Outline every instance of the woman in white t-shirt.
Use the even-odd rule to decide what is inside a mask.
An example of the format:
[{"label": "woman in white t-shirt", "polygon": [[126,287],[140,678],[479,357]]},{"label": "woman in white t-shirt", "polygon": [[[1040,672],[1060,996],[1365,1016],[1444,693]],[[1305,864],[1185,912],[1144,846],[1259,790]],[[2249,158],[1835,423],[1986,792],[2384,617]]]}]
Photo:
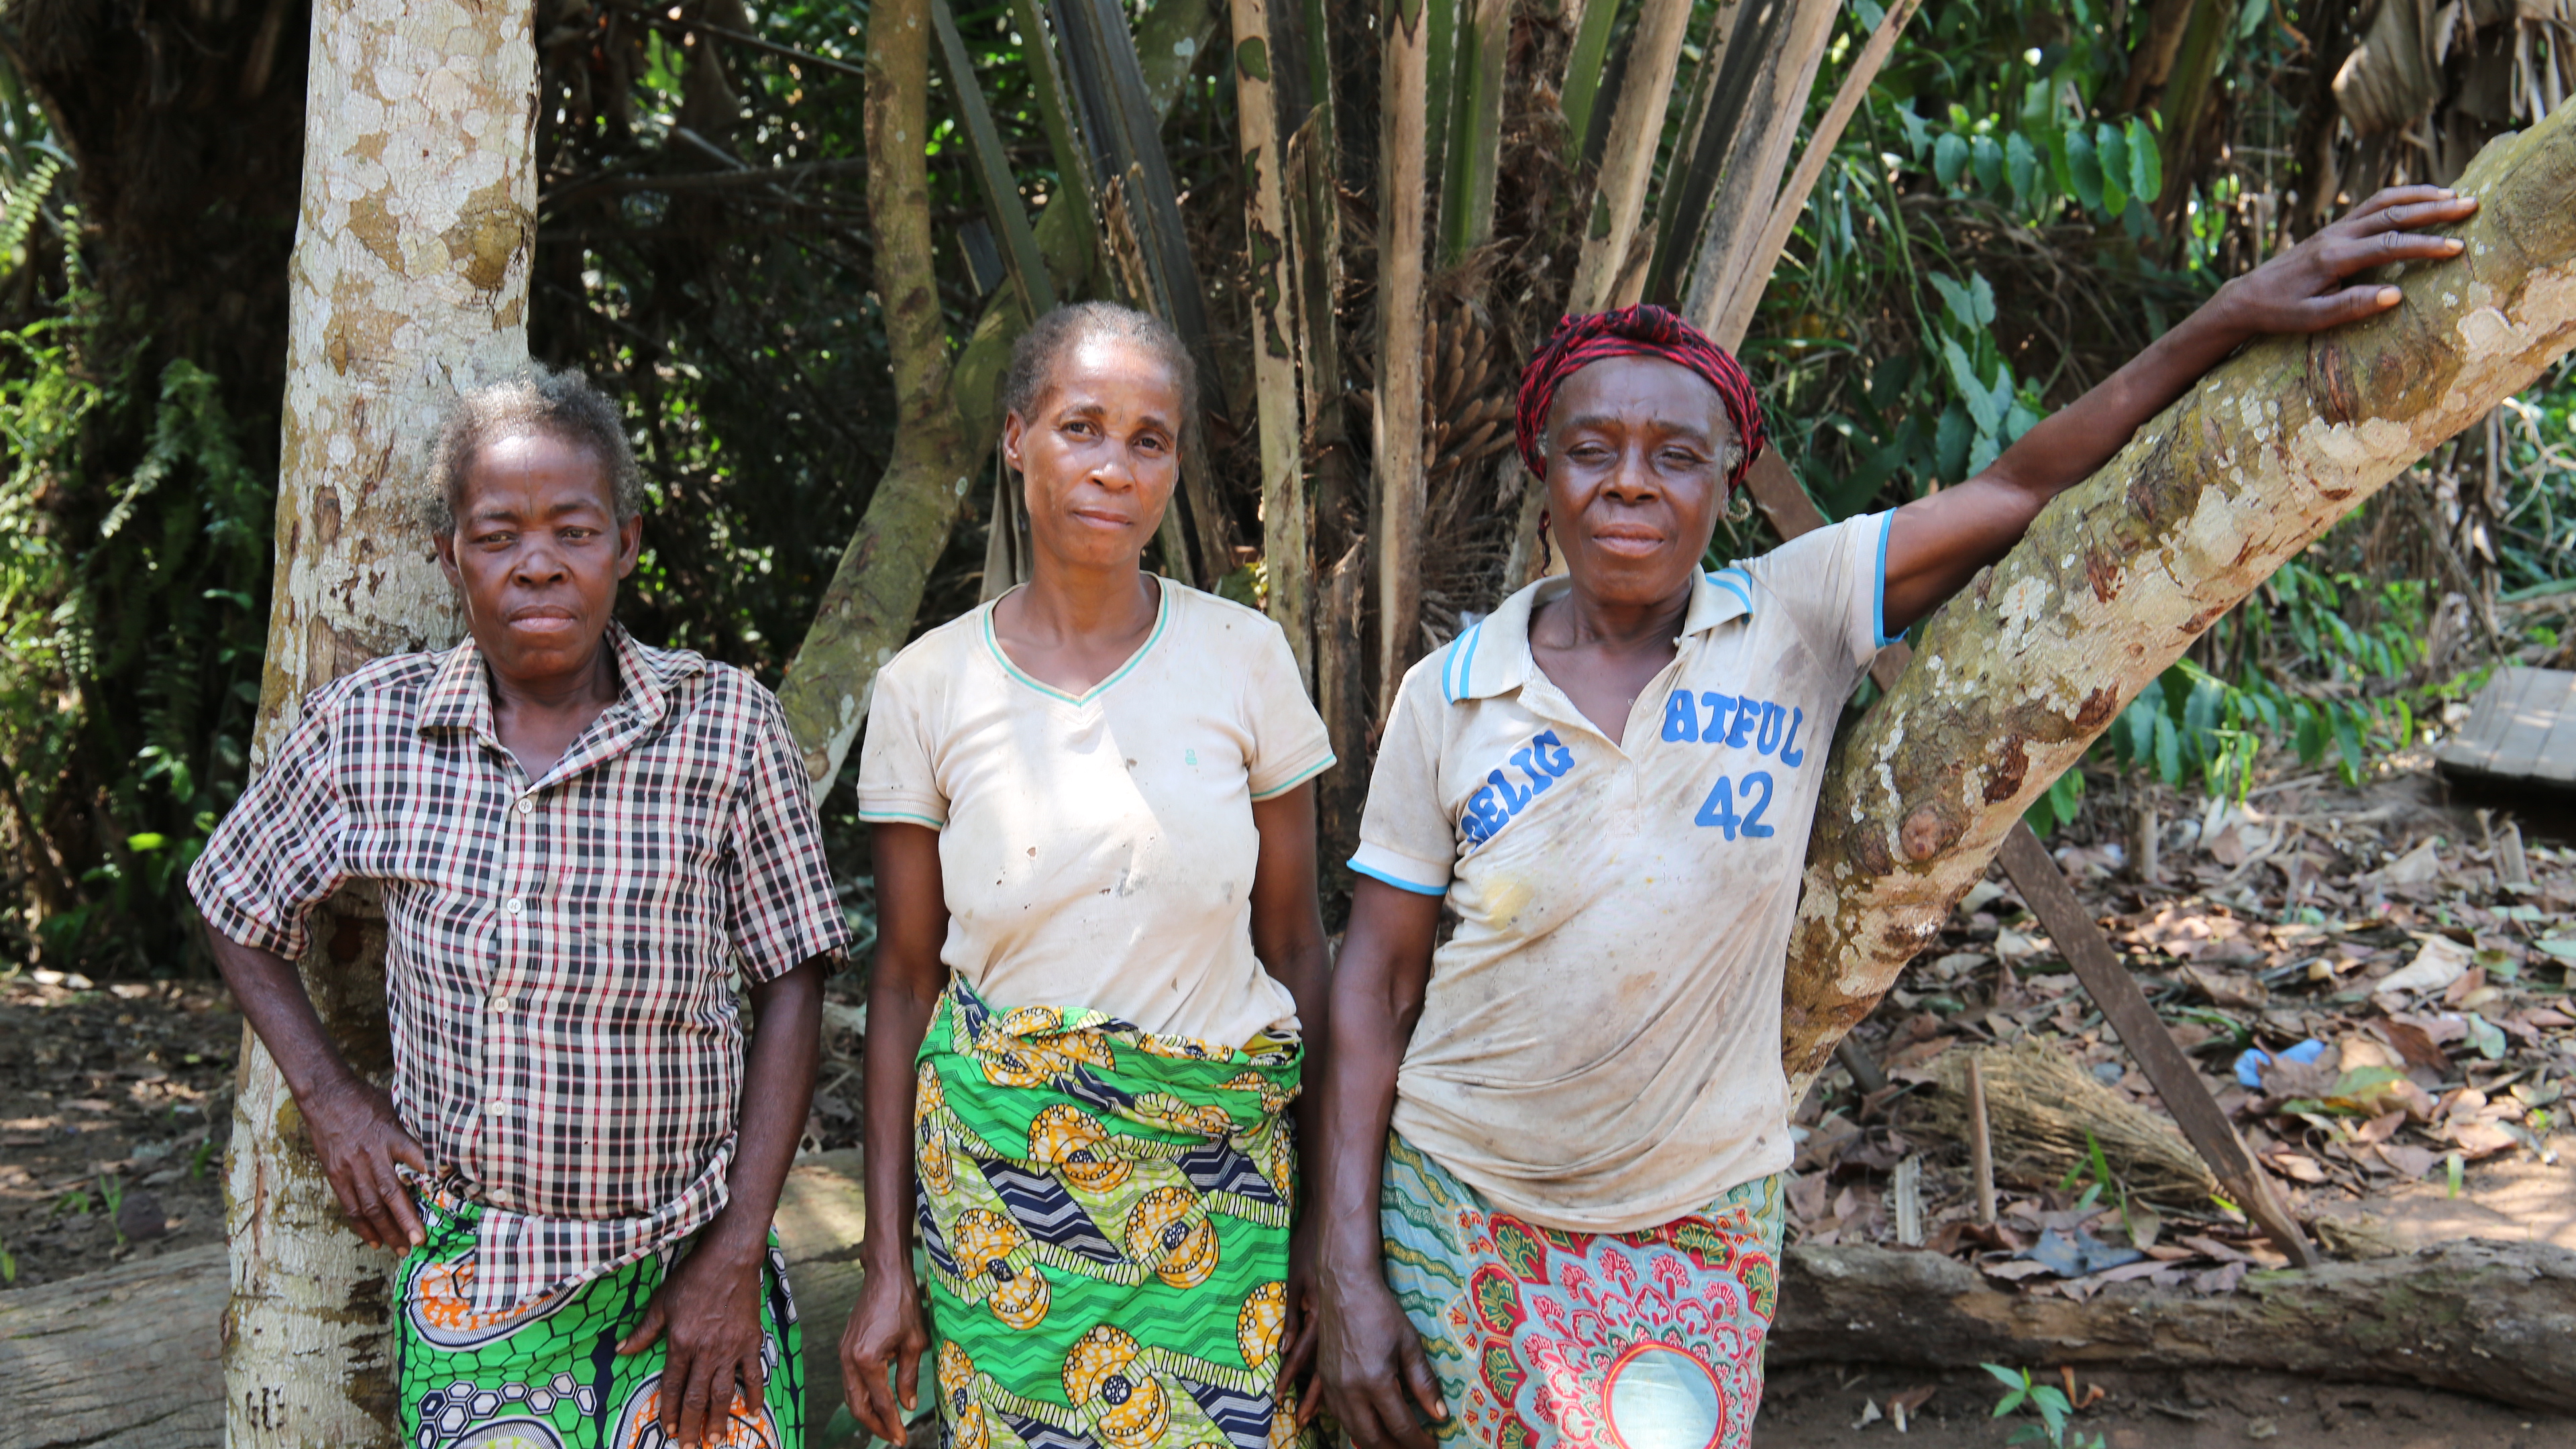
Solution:
[{"label": "woman in white t-shirt", "polygon": [[[876,1435],[900,1443],[922,1356],[936,1338],[938,1406],[955,1445],[1100,1443],[1119,1449],[1289,1440],[1296,1432],[1292,1391],[1314,1342],[1306,1253],[1293,1253],[1295,1137],[1286,1116],[1325,1024],[1327,959],[1316,902],[1313,780],[1334,758],[1281,631],[1257,612],[1142,571],[1140,560],[1172,494],[1195,394],[1192,362],[1168,327],[1143,314],[1097,302],[1050,312],[1019,341],[1004,386],[1003,458],[1023,476],[1033,560],[1030,583],[920,638],[877,675],[857,786],[873,840],[879,913],[865,1081],[868,1276],[840,1348],[852,1411]],[[911,1249],[916,1221],[931,1277],[928,1328],[918,1307]]]},{"label": "woman in white t-shirt", "polygon": [[1330,1122],[1320,1140],[1322,1377],[1329,1408],[1360,1449],[1484,1444],[1522,1449],[1742,1449],[1751,1436],[1777,1282],[1789,1105],[1780,1053],[1783,972],[1805,849],[1836,714],[1877,649],[2007,553],[2053,496],[2089,475],[2230,350],[2261,332],[2311,332],[2395,307],[2398,288],[2344,283],[2370,265],[2457,256],[2459,241],[2410,230],[2460,221],[2475,203],[2432,188],[2392,190],[2241,279],[2093,390],[2031,429],[1977,475],[1884,515],[1850,519],[1714,573],[1702,568],[1717,510],[1764,444],[1760,407],[1736,362],[1680,318],[1651,305],[1567,319],[1525,371],[1515,431],[1569,569],[1516,594],[1404,678],[1377,754],[1353,869],[1363,875],[1338,963]]}]

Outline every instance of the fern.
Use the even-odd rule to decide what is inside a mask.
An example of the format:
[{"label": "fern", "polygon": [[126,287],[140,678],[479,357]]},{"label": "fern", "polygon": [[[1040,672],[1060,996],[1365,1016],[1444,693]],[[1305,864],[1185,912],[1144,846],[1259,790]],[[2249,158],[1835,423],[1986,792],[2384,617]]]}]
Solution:
[{"label": "fern", "polygon": [[24,179],[0,199],[0,269],[12,269],[24,263],[23,248],[61,169],[60,161],[49,155],[40,155]]}]

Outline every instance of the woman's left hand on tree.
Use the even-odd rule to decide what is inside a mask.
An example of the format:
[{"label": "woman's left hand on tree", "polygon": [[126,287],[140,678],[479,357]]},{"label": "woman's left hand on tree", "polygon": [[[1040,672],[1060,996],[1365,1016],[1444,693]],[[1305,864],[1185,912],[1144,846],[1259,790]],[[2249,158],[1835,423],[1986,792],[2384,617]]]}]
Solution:
[{"label": "woman's left hand on tree", "polygon": [[2476,212],[2478,200],[2438,186],[2407,186],[2383,189],[2349,213],[2249,273],[2224,284],[2212,305],[2227,319],[2250,334],[2314,332],[2388,311],[2402,301],[2402,290],[2388,283],[2352,283],[2353,276],[2391,263],[2452,259],[2465,248],[2462,240],[2421,230],[2455,224]]}]

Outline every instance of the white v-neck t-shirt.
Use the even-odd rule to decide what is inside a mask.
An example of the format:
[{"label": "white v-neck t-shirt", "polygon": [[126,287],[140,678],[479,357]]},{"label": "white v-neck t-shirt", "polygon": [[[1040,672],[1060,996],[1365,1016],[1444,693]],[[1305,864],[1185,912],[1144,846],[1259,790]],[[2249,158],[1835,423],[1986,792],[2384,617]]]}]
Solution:
[{"label": "white v-neck t-shirt", "polygon": [[1313,778],[1334,763],[1324,724],[1306,697],[1283,632],[1261,613],[1161,578],[1157,618],[1148,640],[1119,670],[1079,697],[1039,682],[1012,664],[993,634],[991,603],[921,636],[877,675],[858,776],[861,818],[937,828],[949,925],[941,959],[994,1005],[1097,1008],[1150,1032],[1236,1046],[1262,1031],[1297,1029],[1293,998],[1257,961],[1250,938],[1250,896],[1260,843],[1250,807]]},{"label": "white v-neck t-shirt", "polygon": [[1697,1211],[1731,1187],[1786,1168],[1792,1155],[1780,1045],[1783,977],[1808,837],[1837,715],[1880,645],[1887,514],[1816,530],[1762,557],[1696,577],[1674,660],[1639,694],[1617,743],[1594,726],[1536,664],[1527,641],[1532,606],[1569,586],[1554,578],[1527,587],[1407,674],[1379,750],[1353,868],[1406,890],[1445,895],[1459,925],[1433,955],[1426,1000],[1399,1071],[1393,1128],[1504,1211],[1540,1225],[1589,1232],[1639,1231]]}]

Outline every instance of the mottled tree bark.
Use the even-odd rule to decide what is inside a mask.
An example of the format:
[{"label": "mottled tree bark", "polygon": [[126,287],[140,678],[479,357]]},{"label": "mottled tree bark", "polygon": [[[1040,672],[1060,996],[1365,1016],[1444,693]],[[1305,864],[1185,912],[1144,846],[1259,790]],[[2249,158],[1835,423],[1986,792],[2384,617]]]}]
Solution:
[{"label": "mottled tree bark", "polygon": [[[379,655],[452,643],[462,623],[418,521],[426,451],[445,405],[460,391],[502,377],[527,361],[524,316],[534,229],[533,129],[537,74],[529,11],[442,0],[321,0],[313,14],[300,222],[290,268],[290,321],[272,608],[254,763],[265,761],[311,690]],[[223,1326],[230,1445],[389,1446],[395,1425],[388,1320],[393,1260],[350,1233],[276,1065],[246,1032],[226,1182],[233,1287]],[[391,1065],[385,1038],[381,915],[371,895],[351,890],[318,911],[302,974],[321,1014],[359,1070],[379,1075]]]},{"label": "mottled tree bark", "polygon": [[2576,343],[2576,107],[2565,107],[2537,128],[2492,144],[2458,183],[2484,206],[2463,228],[2464,255],[2402,276],[2406,302],[2382,318],[2310,337],[2276,337],[2251,346],[2146,425],[2103,470],[2049,505],[2020,546],[1931,620],[1913,666],[1860,725],[1836,743],[1817,816],[1789,961],[1782,1045],[1795,1099],[1822,1069],[1838,1039],[1870,1010],[1986,865],[2033,797],[2066,770],[2139,689],[2278,567],[2407,466],[2529,382]]}]

